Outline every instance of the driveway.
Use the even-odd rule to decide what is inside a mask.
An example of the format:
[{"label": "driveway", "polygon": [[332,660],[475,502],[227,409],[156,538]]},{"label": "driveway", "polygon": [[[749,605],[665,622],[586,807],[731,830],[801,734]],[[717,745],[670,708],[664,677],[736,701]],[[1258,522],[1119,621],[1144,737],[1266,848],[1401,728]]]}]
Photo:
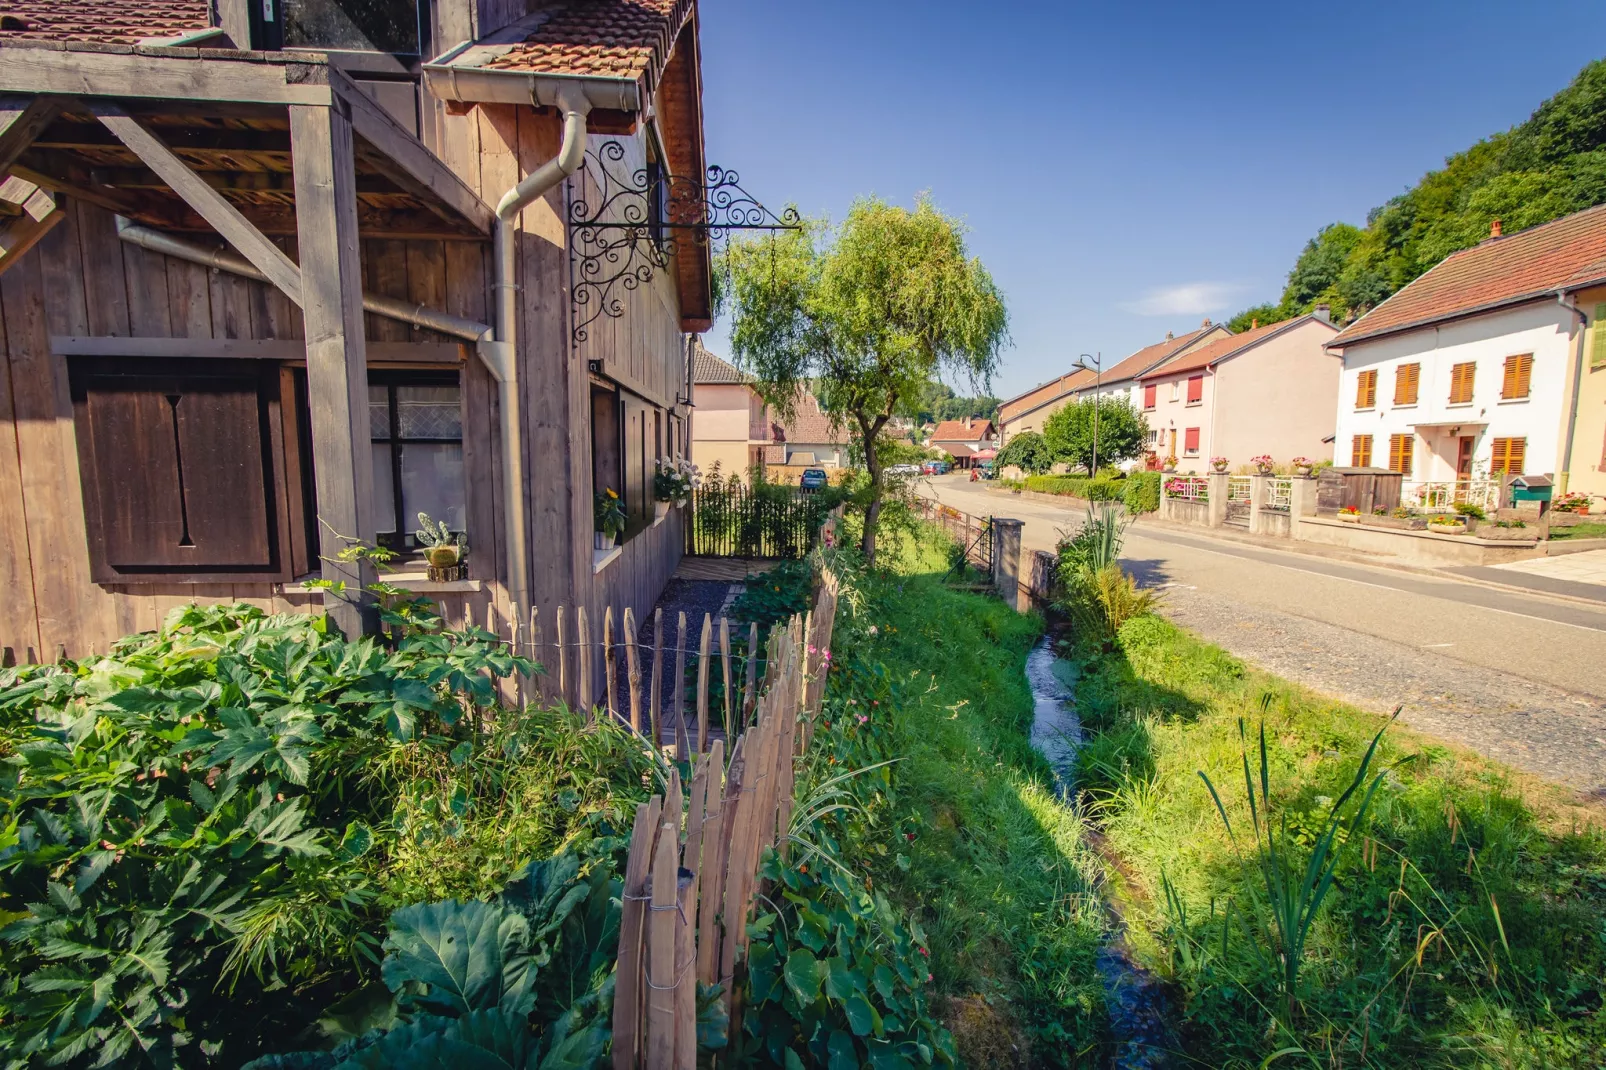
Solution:
[{"label": "driveway", "polygon": [[[1165,591],[1161,612],[1254,665],[1381,713],[1403,704],[1402,720],[1421,730],[1603,799],[1606,791],[1606,608],[1480,586],[1451,576],[1423,575],[1215,538],[1150,520],[1128,528],[1122,561],[1145,585]],[[1078,526],[1083,511],[1011,496],[947,477],[930,480],[921,490],[960,510],[1022,519],[1024,548],[1052,550],[1061,534]]]}]

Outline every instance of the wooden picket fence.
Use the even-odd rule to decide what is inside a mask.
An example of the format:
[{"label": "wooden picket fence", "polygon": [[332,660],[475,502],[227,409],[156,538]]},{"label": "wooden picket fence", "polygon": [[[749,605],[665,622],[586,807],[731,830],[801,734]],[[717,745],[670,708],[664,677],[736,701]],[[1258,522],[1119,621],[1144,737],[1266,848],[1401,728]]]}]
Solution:
[{"label": "wooden picket fence", "polygon": [[740,1029],[741,1007],[735,983],[745,960],[746,926],[756,896],[761,893],[758,869],[765,850],[774,846],[784,854],[792,815],[795,761],[807,751],[823,696],[837,599],[836,583],[827,573],[815,591],[812,610],[772,629],[752,716],[728,751],[722,739],[698,750],[687,798],[677,770],[671,772],[666,792],[637,807],[626,868],[614,1006],[613,1063],[616,1070],[695,1070],[697,985],[719,985],[732,1030]]}]

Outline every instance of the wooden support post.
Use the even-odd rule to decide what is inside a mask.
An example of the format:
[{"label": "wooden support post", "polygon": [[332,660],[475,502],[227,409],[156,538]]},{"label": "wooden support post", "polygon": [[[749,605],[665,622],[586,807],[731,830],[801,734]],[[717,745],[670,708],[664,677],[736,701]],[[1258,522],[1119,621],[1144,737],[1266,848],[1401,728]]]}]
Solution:
[{"label": "wooden support post", "polygon": [[735,730],[732,719],[732,686],[733,682],[730,657],[730,633],[728,619],[722,615],[719,625],[719,641],[723,687],[723,724],[726,738],[733,738]]},{"label": "wooden support post", "polygon": [[711,650],[712,628],[711,615],[706,613],[700,640],[697,683],[697,754],[706,753],[708,729],[708,675]]},{"label": "wooden support post", "polygon": [[614,613],[611,605],[605,608],[603,632],[603,647],[605,682],[605,699],[603,705],[611,722],[617,723],[617,714],[615,695],[616,673],[616,654],[613,636],[614,632]]},{"label": "wooden support post", "polygon": [[537,607],[532,606],[530,610],[529,623],[526,635],[526,646],[525,655],[538,667],[525,679],[525,703],[538,702],[544,689],[539,682],[541,656],[540,652],[541,632]]},{"label": "wooden support post", "polygon": [[644,1066],[648,1070],[674,1070],[676,993],[675,988],[676,929],[679,897],[677,829],[666,820],[661,823],[652,865],[651,884],[651,907],[648,920],[647,949],[647,1022]]},{"label": "wooden support post", "polygon": [[725,810],[723,765],[726,741],[716,739],[710,751],[706,789],[706,806],[701,838],[701,852],[693,865],[698,875],[699,905],[697,919],[697,977],[700,982],[711,985],[717,980],[715,973],[718,963],[719,936],[716,919],[722,902],[725,875],[723,862],[725,837],[723,827]]},{"label": "wooden support post", "polygon": [[633,732],[639,735],[643,729],[641,717],[640,688],[641,678],[637,648],[635,619],[633,609],[627,606],[623,618],[624,640],[626,650],[628,695],[629,701],[630,723]]},{"label": "wooden support post", "polygon": [[687,623],[684,611],[679,613],[674,683],[675,681],[675,728],[676,756],[678,761],[686,761],[689,757],[689,751],[685,713],[685,653],[687,634]]},{"label": "wooden support post", "polygon": [[662,798],[655,795],[646,803],[638,804],[628,855],[623,891],[614,1009],[613,1064],[615,1070],[636,1070],[645,987],[642,983],[644,961],[643,941],[648,914],[646,901],[648,872],[653,855],[662,808]]},{"label": "wooden support post", "polygon": [[577,686],[579,706],[589,721],[593,713],[591,667],[592,663],[588,620],[586,606],[580,605],[576,609],[577,623],[577,644],[578,662],[577,673],[578,677]]},{"label": "wooden support post", "polygon": [[375,544],[376,534],[368,408],[368,391],[352,131],[345,117],[329,107],[293,106],[289,109],[300,259],[305,266],[300,279],[307,361],[307,373],[323,577],[346,582],[343,593],[324,592],[325,606],[332,621],[349,637],[376,630],[377,614],[364,586],[374,578],[371,565],[334,560],[341,547],[336,535]]},{"label": "wooden support post", "polygon": [[568,679],[564,641],[564,625],[565,607],[561,604],[556,608],[554,641],[557,672],[558,698],[566,705],[572,702],[568,685]]},{"label": "wooden support post", "polygon": [[655,750],[662,745],[661,693],[662,663],[662,608],[656,608],[654,616],[654,644],[652,662],[652,679],[650,684],[649,707],[649,723],[652,742]]},{"label": "wooden support post", "polygon": [[756,699],[756,673],[759,656],[759,638],[757,621],[750,623],[748,637],[745,672],[745,683],[741,725],[743,729],[751,723]]},{"label": "wooden support post", "polygon": [[9,97],[0,100],[0,174],[7,171],[59,114],[61,105],[56,98],[45,96],[34,96],[29,98]]}]

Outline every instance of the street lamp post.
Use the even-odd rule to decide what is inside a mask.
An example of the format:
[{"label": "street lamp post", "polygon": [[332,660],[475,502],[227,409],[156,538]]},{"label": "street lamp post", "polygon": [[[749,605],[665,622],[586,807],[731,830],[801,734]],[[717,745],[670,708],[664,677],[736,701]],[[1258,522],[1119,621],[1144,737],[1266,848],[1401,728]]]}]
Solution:
[{"label": "street lamp post", "polygon": [[[1083,353],[1072,367],[1086,371],[1090,370],[1095,372],[1095,387],[1093,419],[1093,457],[1089,475],[1097,476],[1097,459],[1100,395],[1102,354],[1092,355]],[[1093,363],[1091,368],[1087,363],[1090,359]]]}]

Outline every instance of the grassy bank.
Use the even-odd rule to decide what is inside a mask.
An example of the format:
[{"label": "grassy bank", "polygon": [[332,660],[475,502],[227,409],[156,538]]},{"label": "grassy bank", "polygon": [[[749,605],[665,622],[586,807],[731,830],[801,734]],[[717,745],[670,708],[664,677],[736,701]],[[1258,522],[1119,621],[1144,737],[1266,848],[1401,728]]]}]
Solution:
[{"label": "grassy bank", "polygon": [[[1362,792],[1342,803],[1333,848],[1340,853],[1331,890],[1314,914],[1292,994],[1279,980],[1287,975],[1252,824],[1246,775],[1261,792],[1258,728],[1263,720],[1269,807],[1257,798],[1258,815],[1290,853],[1281,872],[1298,880],[1382,719],[1255,670],[1155,616],[1142,616],[1123,625],[1111,648],[1087,661],[1077,695],[1085,726],[1096,734],[1080,756],[1081,775],[1123,869],[1137,946],[1151,966],[1175,978],[1184,998],[1187,1053],[1204,1066],[1255,1066],[1277,1052],[1276,1065],[1407,1067],[1598,1067],[1606,1064],[1606,848],[1597,813],[1577,807],[1562,792],[1515,780],[1507,770],[1391,726],[1368,770]],[[1365,814],[1350,827],[1365,790],[1381,776]],[[1201,772],[1209,776],[1237,838],[1235,843]]]},{"label": "grassy bank", "polygon": [[833,726],[817,740],[835,748],[819,759],[846,769],[894,757],[866,808],[866,818],[846,832],[845,853],[867,872],[872,884],[917,918],[929,938],[931,983],[965,1065],[980,1067],[1084,1065],[1101,1041],[1103,998],[1093,966],[1103,924],[1088,877],[1096,871],[1080,818],[1056,799],[1048,767],[1029,745],[1032,699],[1023,674],[1025,657],[1042,632],[1040,620],[1015,613],[994,599],[950,589],[941,582],[949,564],[945,539],[933,535],[908,538],[884,556],[880,573],[851,572],[852,599],[845,599],[833,653],[835,664],[824,718]]}]

